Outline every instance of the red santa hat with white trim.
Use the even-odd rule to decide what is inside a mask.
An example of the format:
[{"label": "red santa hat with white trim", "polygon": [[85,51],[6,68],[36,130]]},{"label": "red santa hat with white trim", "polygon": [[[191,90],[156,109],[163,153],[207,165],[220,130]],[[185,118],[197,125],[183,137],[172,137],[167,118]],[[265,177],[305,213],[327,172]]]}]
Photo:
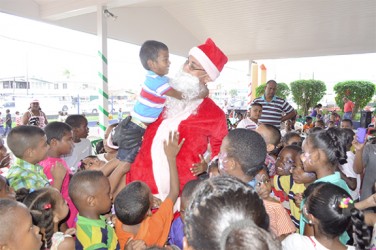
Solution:
[{"label": "red santa hat with white trim", "polygon": [[219,75],[228,60],[227,56],[222,52],[209,37],[204,44],[194,47],[189,51],[189,55],[195,57],[199,62],[211,79],[214,82]]}]

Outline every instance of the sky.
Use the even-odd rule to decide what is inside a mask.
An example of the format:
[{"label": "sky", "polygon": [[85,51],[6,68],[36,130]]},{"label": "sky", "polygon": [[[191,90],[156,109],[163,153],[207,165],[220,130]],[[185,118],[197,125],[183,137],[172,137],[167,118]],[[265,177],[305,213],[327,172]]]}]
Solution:
[{"label": "sky", "polygon": [[[97,74],[99,63],[97,56],[97,50],[98,40],[96,36],[43,23],[5,14],[0,13],[0,51],[2,60],[0,60],[0,78],[23,76],[33,77],[50,81],[66,81],[65,71],[70,71],[70,81],[93,83],[97,81]],[[288,84],[294,80],[303,79],[316,79],[324,81],[327,85],[327,94],[333,93],[332,89],[335,83],[347,80],[366,80],[376,83],[376,53],[370,54],[300,58],[268,60],[257,60],[258,65],[264,64],[267,69],[267,79],[274,79],[278,82],[284,82]],[[139,46],[108,39],[108,69],[109,87],[113,89],[138,89],[144,78],[145,71],[141,65],[138,55],[139,51]],[[236,88],[241,89],[247,89],[250,81],[248,61],[234,61],[227,64],[221,74],[214,84],[228,90]],[[170,76],[178,71],[185,60],[185,57],[171,55]]]}]

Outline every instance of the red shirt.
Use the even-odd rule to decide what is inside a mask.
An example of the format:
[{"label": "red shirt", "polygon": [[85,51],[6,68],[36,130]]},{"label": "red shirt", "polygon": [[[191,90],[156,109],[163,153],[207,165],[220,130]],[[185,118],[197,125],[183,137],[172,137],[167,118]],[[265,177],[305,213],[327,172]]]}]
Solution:
[{"label": "red shirt", "polygon": [[353,108],[354,108],[354,104],[353,102],[349,100],[349,101],[344,104],[344,110],[345,114],[347,112],[352,112]]}]

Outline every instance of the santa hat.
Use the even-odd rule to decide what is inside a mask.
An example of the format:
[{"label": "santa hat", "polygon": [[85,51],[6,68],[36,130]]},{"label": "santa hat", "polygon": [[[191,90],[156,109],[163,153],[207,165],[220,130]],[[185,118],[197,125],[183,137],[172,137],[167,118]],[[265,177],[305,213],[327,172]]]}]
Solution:
[{"label": "santa hat", "polygon": [[204,44],[194,47],[189,51],[189,55],[195,57],[200,63],[207,73],[213,82],[219,75],[228,60],[227,56],[222,52],[209,37]]}]

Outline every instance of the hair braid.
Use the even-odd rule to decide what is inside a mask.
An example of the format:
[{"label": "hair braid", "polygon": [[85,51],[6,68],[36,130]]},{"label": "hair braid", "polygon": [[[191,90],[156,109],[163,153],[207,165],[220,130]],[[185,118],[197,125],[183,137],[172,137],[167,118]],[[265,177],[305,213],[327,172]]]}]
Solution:
[{"label": "hair braid", "polygon": [[55,208],[56,202],[54,199],[53,194],[54,190],[50,188],[42,188],[31,192],[23,198],[23,203],[27,206],[30,211],[33,220],[33,224],[39,227],[45,231],[44,240],[45,238],[45,246],[49,248],[52,244],[52,236],[54,232],[54,222],[53,224],[54,213],[53,212]]},{"label": "hair braid", "polygon": [[369,245],[370,243],[370,233],[367,226],[364,222],[364,216],[363,212],[355,208],[354,207],[351,211],[351,218],[353,230],[354,247],[355,246],[357,250],[370,249]]}]

